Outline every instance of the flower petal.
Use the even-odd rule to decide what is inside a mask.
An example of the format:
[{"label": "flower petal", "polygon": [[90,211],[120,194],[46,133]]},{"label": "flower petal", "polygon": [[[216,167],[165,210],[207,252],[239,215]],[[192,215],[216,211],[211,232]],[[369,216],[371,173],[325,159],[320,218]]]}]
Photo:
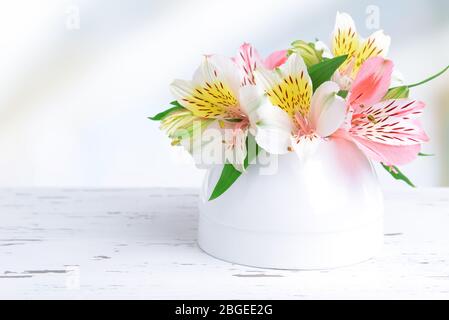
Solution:
[{"label": "flower petal", "polygon": [[322,140],[321,138],[315,135],[306,135],[298,138],[292,137],[292,147],[300,159],[300,160],[305,161],[311,156],[315,153]]},{"label": "flower petal", "polygon": [[186,80],[176,79],[171,83],[170,88],[171,92],[176,99],[177,99],[179,103],[185,107],[186,103],[182,100],[185,98],[190,97],[194,95],[195,86],[193,86],[191,82]]},{"label": "flower petal", "polygon": [[387,55],[390,45],[391,41],[390,37],[384,34],[383,30],[379,30],[374,33],[368,38],[364,41],[357,52],[356,60],[355,65],[353,71],[353,76],[355,76],[360,68],[367,59],[378,56],[384,57]]},{"label": "flower petal", "polygon": [[244,170],[244,162],[247,154],[246,139],[249,131],[238,128],[236,129],[226,129],[224,141],[225,145],[225,161],[232,164],[238,171],[243,172]]},{"label": "flower petal", "polygon": [[332,81],[337,83],[339,86],[341,90],[349,91],[352,85],[353,81],[353,80],[350,75],[346,74],[347,73],[335,72],[331,79]]},{"label": "flower petal", "polygon": [[287,60],[288,59],[287,54],[287,50],[279,50],[281,51],[276,51],[274,52],[265,59],[263,65],[264,63],[265,68],[272,70],[284,64]]},{"label": "flower petal", "polygon": [[310,79],[309,75],[308,77],[307,67],[303,59],[300,54],[296,53],[292,53],[288,58],[286,62],[281,68],[282,74],[285,76],[283,77],[291,75],[293,76],[302,74],[303,72],[304,76]]},{"label": "flower petal", "polygon": [[316,41],[315,44],[315,49],[318,51],[322,51],[322,57],[330,59],[334,57],[329,47],[322,41]]},{"label": "flower petal", "polygon": [[415,119],[421,116],[425,107],[425,103],[420,101],[408,99],[397,99],[395,100],[389,100],[383,101],[365,109],[363,109],[363,113],[367,115],[372,115],[374,119],[380,119],[391,116],[395,117],[399,117],[406,120],[411,119]]},{"label": "flower petal", "polygon": [[240,86],[240,78],[238,65],[231,59],[227,57],[220,55],[207,55],[204,59],[201,65],[197,71],[194,75],[193,80],[194,84],[199,85],[203,85],[207,82],[215,82],[217,79],[222,81],[225,83],[231,88],[233,92],[237,92],[237,91]]},{"label": "flower petal", "polygon": [[351,135],[375,142],[390,145],[400,146],[420,144],[429,140],[423,129],[418,123],[406,120],[399,117],[394,117],[390,116],[378,120],[366,117],[364,118],[359,118],[355,121],[353,120],[353,126],[350,130]]},{"label": "flower petal", "polygon": [[232,118],[238,105],[238,91],[240,86],[239,79],[238,68],[230,59],[218,56],[211,56],[205,58],[201,65],[195,73],[193,81],[175,80],[170,87],[173,94],[179,103],[198,117],[221,119]]},{"label": "flower petal", "polygon": [[259,118],[257,126],[257,132],[255,138],[259,146],[260,146],[268,152],[274,154],[284,154],[289,151],[292,128],[292,124],[291,119],[286,112],[279,108],[268,103],[264,103],[257,111]]},{"label": "flower petal", "polygon": [[257,122],[258,117],[256,112],[258,107],[259,107],[263,100],[263,94],[256,85],[247,85],[240,88],[239,94],[240,110],[244,112],[248,116],[251,125],[255,125],[256,120]]},{"label": "flower petal", "polygon": [[274,71],[270,71],[264,68],[258,68],[255,72],[257,83],[263,87],[273,105],[277,106],[286,112],[293,118],[296,113],[300,113],[304,116],[309,112],[311,96],[312,96],[312,85],[305,63],[299,54],[293,53],[289,57],[286,63],[279,68],[281,69]]},{"label": "flower petal", "polygon": [[245,42],[239,49],[239,53],[235,59],[235,61],[240,68],[242,76],[241,77],[241,82],[243,86],[248,85],[256,85],[255,78],[253,73],[257,66],[262,64],[262,60],[257,52],[253,46]]},{"label": "flower petal", "polygon": [[366,61],[362,66],[352,86],[349,98],[350,103],[355,109],[357,114],[357,107],[363,104],[370,105],[379,102],[385,95],[390,85],[392,72],[393,68],[393,64],[390,60],[386,60],[380,57],[374,57]]},{"label": "flower petal", "polygon": [[357,145],[365,154],[369,158],[374,161],[381,162],[387,165],[404,165],[411,162],[417,158],[421,148],[420,144],[411,145],[407,146],[395,146],[369,141],[358,137],[354,137],[354,141]]},{"label": "flower petal", "polygon": [[326,137],[330,135],[340,128],[344,121],[346,116],[346,104],[344,99],[337,95],[340,89],[336,83],[329,81],[322,84],[315,92],[312,98],[310,115],[311,125],[315,129],[316,133],[322,137]]},{"label": "flower petal", "polygon": [[351,61],[356,55],[357,51],[359,47],[359,37],[356,30],[355,24],[353,20],[349,14],[337,12],[335,26],[333,34],[332,49],[334,56],[348,55],[348,58],[344,64],[340,67],[340,71],[346,70]]}]

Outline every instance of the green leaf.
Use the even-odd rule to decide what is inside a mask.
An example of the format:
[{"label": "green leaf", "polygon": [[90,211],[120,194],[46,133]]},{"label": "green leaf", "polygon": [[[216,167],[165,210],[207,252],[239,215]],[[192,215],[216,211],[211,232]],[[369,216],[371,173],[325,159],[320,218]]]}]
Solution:
[{"label": "green leaf", "polygon": [[[209,199],[209,201],[216,199],[229,189],[233,184],[241,175],[242,173],[236,169],[232,164],[225,164],[220,177]],[[259,151],[259,148],[255,142],[254,137],[249,136],[246,143],[248,152],[244,162],[244,167],[246,170],[251,163],[256,157]],[[250,147],[255,145],[255,148]]]},{"label": "green leaf", "polygon": [[348,95],[349,92],[346,90],[341,90],[338,92],[338,96],[343,97],[341,98],[346,99]]},{"label": "green leaf", "polygon": [[419,153],[418,156],[425,157],[431,157],[436,155],[433,154],[429,154]]},{"label": "green leaf", "polygon": [[259,152],[259,148],[255,140],[255,137],[249,134],[246,142],[247,152],[247,156],[245,159],[244,164],[244,168],[247,169],[253,160],[258,156]]},{"label": "green leaf", "polygon": [[172,105],[178,107],[183,107],[177,100],[175,100],[169,103]]},{"label": "green leaf", "polygon": [[167,116],[173,112],[176,111],[184,109],[177,101],[172,101],[174,102],[169,103],[174,106],[164,111],[159,113],[152,117],[148,117],[148,119],[155,121],[159,121],[164,119]]},{"label": "green leaf", "polygon": [[242,173],[236,169],[234,167],[232,164],[225,164],[222,171],[221,175],[209,199],[209,201],[213,200],[219,197],[220,196],[231,187],[234,182],[239,178]]},{"label": "green leaf", "polygon": [[323,61],[310,67],[308,70],[309,75],[312,81],[313,87],[313,92],[323,83],[330,80],[333,75],[338,68],[346,61],[348,55],[344,55]]},{"label": "green leaf", "polygon": [[411,182],[409,178],[404,175],[396,166],[388,166],[382,163],[382,165],[384,168],[384,169],[388,171],[394,179],[403,181],[413,188],[415,188],[415,185]]},{"label": "green leaf", "polygon": [[399,86],[401,87],[396,87],[389,89],[383,100],[395,99],[408,98],[409,94],[409,87],[407,86]]}]

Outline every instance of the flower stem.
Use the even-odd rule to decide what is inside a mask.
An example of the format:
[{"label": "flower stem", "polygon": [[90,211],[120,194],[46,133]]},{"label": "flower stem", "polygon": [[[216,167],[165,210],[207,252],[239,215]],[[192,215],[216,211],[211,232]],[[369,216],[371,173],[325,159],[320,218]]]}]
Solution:
[{"label": "flower stem", "polygon": [[425,80],[421,81],[421,82],[410,85],[408,85],[408,88],[413,88],[431,81],[436,78],[440,76],[444,73],[449,69],[449,64],[448,66],[438,73]]}]

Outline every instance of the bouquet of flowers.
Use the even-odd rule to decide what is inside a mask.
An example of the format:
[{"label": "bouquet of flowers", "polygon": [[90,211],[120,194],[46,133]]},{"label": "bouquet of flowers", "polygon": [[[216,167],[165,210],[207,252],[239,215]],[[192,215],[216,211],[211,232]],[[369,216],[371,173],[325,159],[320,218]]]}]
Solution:
[{"label": "bouquet of flowers", "polygon": [[172,140],[172,145],[182,145],[191,153],[199,164],[224,164],[222,174],[210,198],[211,201],[224,193],[262,152],[277,156],[295,151],[300,161],[305,161],[316,149],[318,145],[332,139],[346,139],[358,146],[370,160],[380,163],[395,179],[402,180],[412,186],[411,181],[397,168],[425,154],[420,153],[421,145],[429,139],[419,121],[426,103],[409,97],[409,89],[430,81],[446,71],[448,67],[434,76],[414,85],[394,84],[394,63],[386,58],[390,44],[390,37],[380,30],[363,40],[359,35],[352,19],[347,13],[337,13],[336,22],[330,49],[322,42],[309,43],[302,41],[293,42],[290,49],[275,52],[264,59],[251,44],[244,43],[233,59],[217,55],[206,55],[190,81],[176,80],[171,84],[171,90],[176,99],[170,108],[149,119],[161,121],[161,127]]}]

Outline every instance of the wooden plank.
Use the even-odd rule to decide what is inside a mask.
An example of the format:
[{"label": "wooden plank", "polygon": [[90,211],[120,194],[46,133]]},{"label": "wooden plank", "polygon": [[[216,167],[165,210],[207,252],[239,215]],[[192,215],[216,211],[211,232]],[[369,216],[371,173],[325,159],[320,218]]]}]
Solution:
[{"label": "wooden plank", "polygon": [[1,189],[0,194],[0,298],[49,299],[111,298],[156,299],[216,299],[331,299],[358,298],[393,299],[404,298],[449,299],[449,189],[420,189],[386,195],[386,216],[385,247],[383,253],[376,259],[351,267],[327,271],[288,271],[266,270],[229,264],[205,255],[196,245],[197,215],[197,190],[183,189]]}]

